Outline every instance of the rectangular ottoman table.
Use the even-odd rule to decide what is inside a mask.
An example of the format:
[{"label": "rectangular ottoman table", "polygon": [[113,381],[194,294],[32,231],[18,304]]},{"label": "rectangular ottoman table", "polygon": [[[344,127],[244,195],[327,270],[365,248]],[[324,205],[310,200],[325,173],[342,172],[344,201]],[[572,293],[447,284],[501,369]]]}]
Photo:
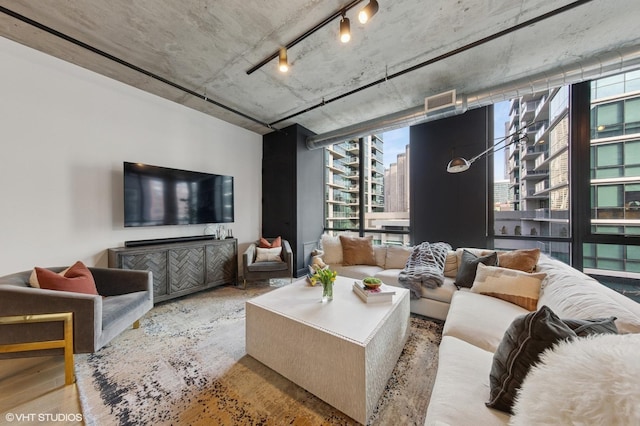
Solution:
[{"label": "rectangular ottoman table", "polygon": [[304,279],[257,297],[246,302],[246,349],[248,354],[285,377],[362,424],[366,423],[383,392],[408,336],[409,326],[409,293],[407,289],[397,288],[392,302],[378,303],[365,303],[352,290],[353,279],[338,277],[334,285],[334,299],[328,302],[321,303],[322,285],[312,287]]}]

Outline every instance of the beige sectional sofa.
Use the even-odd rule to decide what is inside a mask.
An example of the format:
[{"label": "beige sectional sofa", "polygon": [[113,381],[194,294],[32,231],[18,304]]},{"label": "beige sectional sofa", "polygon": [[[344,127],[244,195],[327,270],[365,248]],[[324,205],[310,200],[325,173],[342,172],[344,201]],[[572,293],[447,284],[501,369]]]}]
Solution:
[{"label": "beige sectional sofa", "polygon": [[[439,350],[439,366],[426,418],[425,425],[461,425],[465,424],[502,425],[510,423],[511,416],[505,412],[490,408],[484,404],[490,400],[490,373],[496,351],[504,337],[506,331],[517,317],[528,314],[529,311],[515,304],[493,297],[469,291],[458,291],[453,294],[450,308],[445,322],[442,341]],[[640,333],[640,304],[602,285],[595,280],[563,263],[542,254],[535,271],[547,274],[539,294],[538,307],[547,306],[561,318],[587,319],[616,317],[615,323],[620,333]],[[592,386],[597,387],[597,378],[594,374]],[[586,392],[583,387],[575,392]],[[568,396],[558,395],[560,399]]]},{"label": "beige sectional sofa", "polygon": [[[517,416],[485,406],[491,396],[490,372],[494,363],[494,354],[500,346],[507,331],[517,318],[541,312],[544,305],[561,319],[601,319],[613,317],[619,333],[640,333],[640,304],[602,285],[592,278],[561,262],[541,254],[534,272],[539,276],[543,274],[538,287],[533,312],[515,303],[465,288],[459,290],[454,283],[464,248],[448,253],[443,286],[436,289],[424,289],[421,299],[411,300],[411,312],[434,318],[445,320],[442,340],[439,350],[439,366],[424,425],[465,425],[469,424],[498,425],[508,424]],[[362,264],[344,265],[337,242],[327,237],[322,242],[322,259],[341,275],[361,279],[367,276],[376,276],[389,285],[400,286],[398,276],[411,252],[411,248],[374,246],[375,264]],[[466,249],[479,257],[492,251],[488,249]],[[634,412],[622,414],[640,422],[640,408]],[[640,335],[626,335],[635,338],[636,346],[640,347]],[[576,393],[584,392],[584,387],[576,386]],[[601,377],[593,377],[594,387],[598,387],[597,381]],[[516,424],[534,424],[524,419]],[[640,406],[640,401],[632,400],[632,405]],[[584,366],[587,370],[592,367],[597,372],[598,366]],[[553,396],[554,389],[547,389],[548,394]],[[566,382],[570,383],[572,378],[568,376]],[[566,395],[558,395],[558,401]],[[600,386],[610,393],[606,386]],[[621,382],[618,377],[613,382]]]}]

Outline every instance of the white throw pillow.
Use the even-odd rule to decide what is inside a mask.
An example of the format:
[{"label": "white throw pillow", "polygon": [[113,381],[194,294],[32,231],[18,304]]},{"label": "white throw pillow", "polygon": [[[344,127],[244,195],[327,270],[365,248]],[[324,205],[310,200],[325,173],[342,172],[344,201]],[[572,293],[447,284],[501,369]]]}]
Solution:
[{"label": "white throw pillow", "polygon": [[561,342],[542,354],[537,364],[530,369],[523,382],[516,399],[510,425],[636,425],[640,424],[640,364],[638,360],[638,348],[640,348],[640,334],[617,335],[611,334],[599,334]]},{"label": "white throw pillow", "polygon": [[327,234],[323,234],[321,238],[321,246],[324,253],[322,257],[324,262],[327,264],[334,264],[334,265],[343,263],[343,253],[342,246],[340,240],[338,236],[332,236]]},{"label": "white throw pillow", "polygon": [[472,292],[483,294],[498,298],[513,303],[531,311],[536,311],[542,282],[547,275],[543,273],[528,273],[517,270],[491,266],[487,266],[478,262],[476,276],[471,289]]},{"label": "white throw pillow", "polygon": [[281,255],[282,247],[268,248],[260,248],[256,248],[257,252],[255,262],[283,262],[280,255]]}]

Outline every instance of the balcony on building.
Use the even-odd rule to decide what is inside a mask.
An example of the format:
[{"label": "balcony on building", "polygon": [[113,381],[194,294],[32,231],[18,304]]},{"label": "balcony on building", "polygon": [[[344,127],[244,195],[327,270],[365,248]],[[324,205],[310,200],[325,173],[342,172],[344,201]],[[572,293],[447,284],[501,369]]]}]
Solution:
[{"label": "balcony on building", "polygon": [[337,159],[341,159],[345,157],[346,156],[346,152],[344,148],[338,144],[334,144],[327,147],[327,150],[333,158]]}]

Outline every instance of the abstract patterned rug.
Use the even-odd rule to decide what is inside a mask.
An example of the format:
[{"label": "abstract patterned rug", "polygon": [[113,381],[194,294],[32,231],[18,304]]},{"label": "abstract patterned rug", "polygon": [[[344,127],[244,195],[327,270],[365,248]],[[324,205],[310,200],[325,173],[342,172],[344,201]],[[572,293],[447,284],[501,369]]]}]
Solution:
[{"label": "abstract patterned rug", "polygon": [[[140,329],[128,329],[97,353],[76,356],[76,376],[86,425],[175,425],[179,424],[200,425],[350,425],[356,422],[246,354],[245,349],[245,301],[284,284],[274,279],[271,283],[250,284],[246,290],[230,286],[217,288],[158,305],[142,318]],[[369,421],[371,425],[423,424],[437,365],[438,346],[441,338],[442,323],[412,315],[408,341],[375,411]]]}]

